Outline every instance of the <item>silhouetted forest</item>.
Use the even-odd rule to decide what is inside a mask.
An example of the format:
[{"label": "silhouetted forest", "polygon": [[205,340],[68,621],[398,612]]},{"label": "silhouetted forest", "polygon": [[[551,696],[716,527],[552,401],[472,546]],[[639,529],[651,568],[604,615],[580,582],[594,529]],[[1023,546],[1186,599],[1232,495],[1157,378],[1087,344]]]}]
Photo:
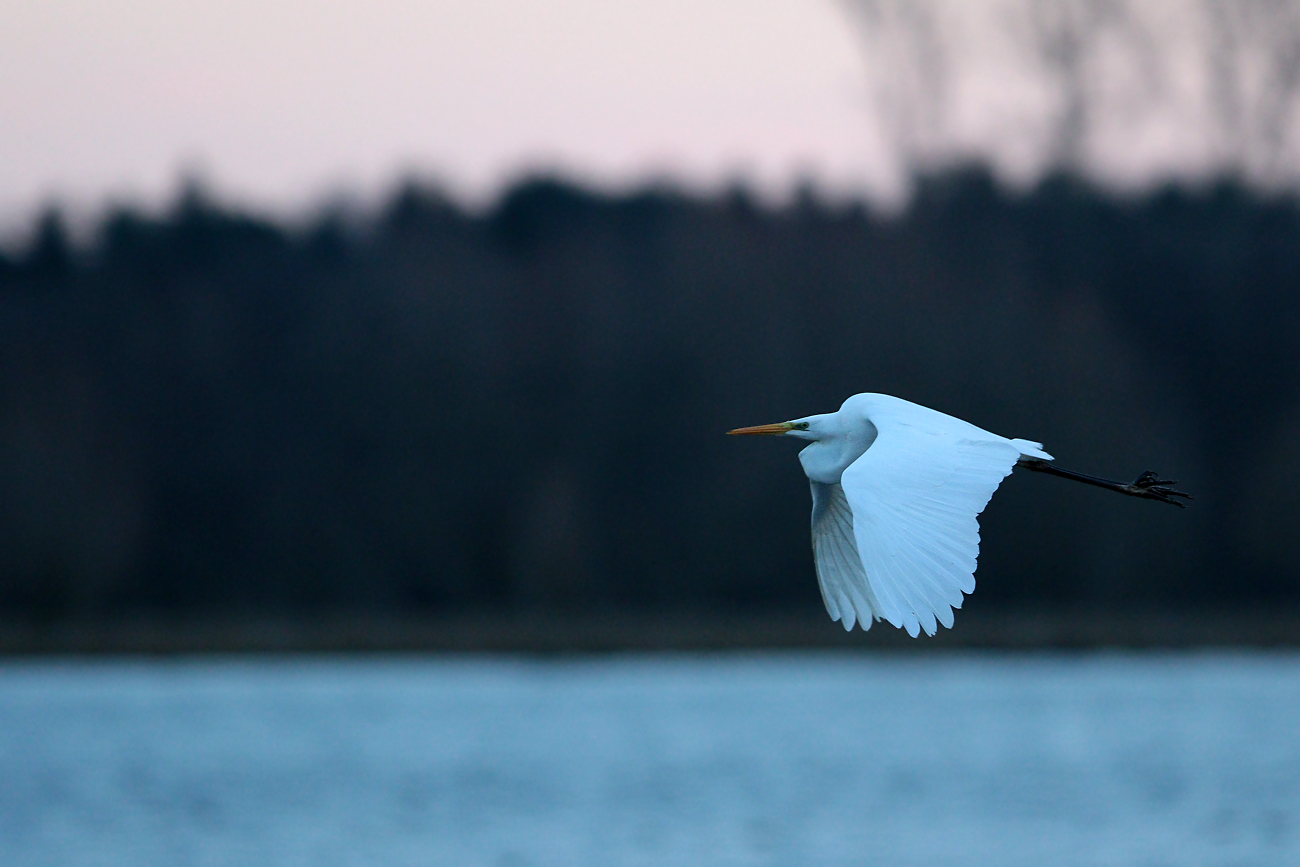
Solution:
[{"label": "silhouetted forest", "polygon": [[1007,435],[1041,440],[1064,467],[1119,479],[1155,468],[1197,495],[1186,511],[1019,471],[985,511],[977,597],[982,604],[1203,606],[1300,601],[1300,572],[1290,546],[1300,504],[1300,203],[1227,183],[1121,200],[1063,176],[1014,194],[972,169],[923,179],[908,210],[890,217],[804,195],[786,208],[764,207],[741,190],[708,199],[657,189],[607,197],[549,178],[519,184],[484,215],[470,214],[433,190],[411,185],[370,218],[327,215],[297,230],[218,208],[191,191],[162,219],[123,210],[106,218],[90,248],[70,246],[57,213],[45,216],[28,248],[0,260],[0,614],[43,621],[138,612],[257,612],[819,608],[808,536],[810,497],[791,442],[724,437],[726,429],[832,410],[855,391],[895,393]]}]

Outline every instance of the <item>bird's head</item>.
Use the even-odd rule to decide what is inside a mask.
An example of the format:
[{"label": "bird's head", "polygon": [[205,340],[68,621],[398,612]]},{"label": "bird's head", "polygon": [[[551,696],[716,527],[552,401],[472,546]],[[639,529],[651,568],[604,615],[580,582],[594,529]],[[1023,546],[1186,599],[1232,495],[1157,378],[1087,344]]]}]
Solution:
[{"label": "bird's head", "polygon": [[803,440],[814,441],[824,438],[829,432],[825,428],[824,420],[827,416],[812,416],[779,423],[739,428],[726,432],[730,435],[767,435],[788,436]]}]

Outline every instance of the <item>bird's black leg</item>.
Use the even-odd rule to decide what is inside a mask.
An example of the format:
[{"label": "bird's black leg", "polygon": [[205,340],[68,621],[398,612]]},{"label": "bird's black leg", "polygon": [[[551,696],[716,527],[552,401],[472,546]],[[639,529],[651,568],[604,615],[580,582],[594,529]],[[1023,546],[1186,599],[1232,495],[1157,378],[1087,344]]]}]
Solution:
[{"label": "bird's black leg", "polygon": [[1192,495],[1172,488],[1178,481],[1160,479],[1155,472],[1146,471],[1131,483],[1127,484],[1108,480],[1060,468],[1049,462],[1031,458],[1023,458],[1016,464],[1032,471],[1046,473],[1123,493],[1127,495],[1157,500],[1184,508],[1186,504],[1175,498],[1193,499]]}]

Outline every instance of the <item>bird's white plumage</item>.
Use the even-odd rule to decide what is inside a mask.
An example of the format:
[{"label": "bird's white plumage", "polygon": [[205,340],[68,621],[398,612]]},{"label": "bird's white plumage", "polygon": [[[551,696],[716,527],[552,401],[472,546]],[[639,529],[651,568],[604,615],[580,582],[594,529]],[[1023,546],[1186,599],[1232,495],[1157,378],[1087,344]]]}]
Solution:
[{"label": "bird's white plumage", "polygon": [[[802,438],[815,440],[800,456],[812,482],[813,504],[812,539],[818,578],[828,613],[850,630],[858,622],[867,630],[875,619],[883,619],[915,636],[922,630],[933,636],[939,623],[949,628],[965,594],[973,591],[980,539],[977,519],[996,489],[1022,456],[1051,460],[1038,443],[1004,438],[942,413],[887,395],[861,394],[848,399],[837,413],[809,418]],[[846,439],[866,446],[847,450],[841,446]]]},{"label": "bird's white plumage", "polygon": [[813,500],[812,533],[815,565],[824,603],[833,620],[841,620],[847,630],[851,630],[856,622],[860,622],[863,630],[869,629],[873,621],[882,615],[882,610],[864,570],[854,533],[853,516],[842,486],[811,481]]}]

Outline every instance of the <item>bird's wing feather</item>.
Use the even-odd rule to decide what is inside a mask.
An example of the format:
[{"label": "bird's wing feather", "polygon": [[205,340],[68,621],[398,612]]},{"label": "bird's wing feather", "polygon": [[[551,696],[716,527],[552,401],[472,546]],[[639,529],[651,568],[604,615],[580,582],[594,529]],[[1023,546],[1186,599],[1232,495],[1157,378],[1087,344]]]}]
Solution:
[{"label": "bird's wing feather", "polygon": [[824,603],[832,619],[840,621],[848,631],[858,622],[865,632],[879,616],[880,607],[869,584],[858,552],[853,525],[853,516],[841,485],[811,481],[813,503],[812,524],[812,544],[817,575]]},{"label": "bird's wing feather", "polygon": [[988,439],[928,425],[873,420],[879,432],[873,444],[842,473],[841,485],[852,516],[853,534],[867,587],[873,592],[877,615],[916,636],[921,629],[933,636],[939,623],[951,628],[954,608],[960,608],[964,593],[972,593],[980,540],[977,518],[1003,479],[1010,474],[1021,452],[1009,441],[990,434]]}]

